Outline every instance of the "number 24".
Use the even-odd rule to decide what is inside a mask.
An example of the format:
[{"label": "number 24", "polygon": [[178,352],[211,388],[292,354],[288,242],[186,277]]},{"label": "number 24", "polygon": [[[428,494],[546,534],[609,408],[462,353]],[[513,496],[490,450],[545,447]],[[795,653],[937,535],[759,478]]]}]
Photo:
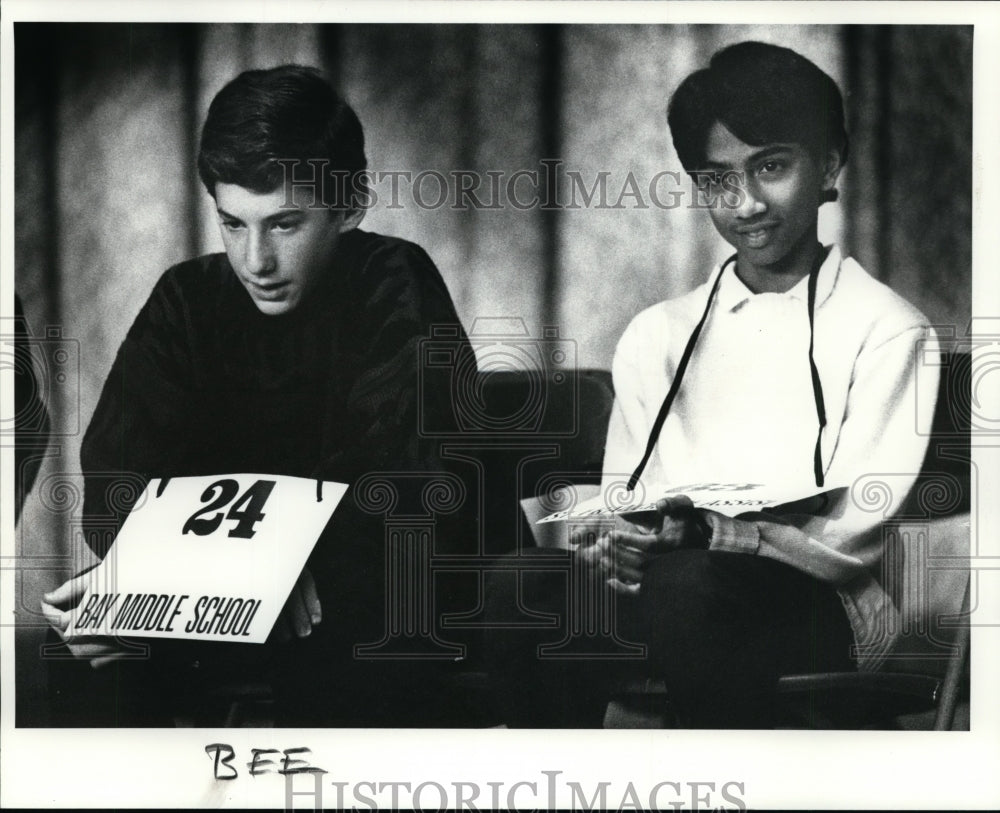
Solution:
[{"label": "number 24", "polygon": [[[210,503],[192,515],[183,526],[182,534],[210,535],[217,530],[224,518],[237,521],[237,525],[228,532],[228,536],[249,539],[255,535],[254,526],[265,518],[263,508],[276,482],[271,480],[258,480],[243,493],[233,504],[225,515],[220,510],[233,501],[239,490],[239,483],[232,479],[224,479],[211,484],[201,496],[201,501]],[[206,517],[211,511],[217,511],[214,516]]]}]

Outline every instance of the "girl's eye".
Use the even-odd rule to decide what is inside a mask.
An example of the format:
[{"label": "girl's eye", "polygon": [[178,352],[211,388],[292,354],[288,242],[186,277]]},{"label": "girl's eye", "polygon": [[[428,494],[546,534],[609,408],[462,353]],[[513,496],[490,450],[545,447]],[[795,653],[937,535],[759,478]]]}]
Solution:
[{"label": "girl's eye", "polygon": [[766,173],[771,173],[779,171],[784,167],[783,163],[777,160],[771,160],[763,163],[760,168],[760,171]]},{"label": "girl's eye", "polygon": [[278,222],[271,225],[272,230],[279,232],[291,232],[296,228],[298,224],[294,222]]}]

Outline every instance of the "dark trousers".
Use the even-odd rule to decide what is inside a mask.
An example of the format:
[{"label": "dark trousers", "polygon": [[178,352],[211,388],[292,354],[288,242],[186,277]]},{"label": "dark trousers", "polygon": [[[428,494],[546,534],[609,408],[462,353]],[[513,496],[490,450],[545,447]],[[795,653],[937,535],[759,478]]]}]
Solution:
[{"label": "dark trousers", "polygon": [[470,708],[467,698],[454,696],[450,661],[423,659],[418,653],[406,660],[372,660],[357,657],[355,644],[378,641],[381,631],[377,617],[359,633],[360,623],[349,624],[331,612],[309,637],[262,645],[147,639],[149,653],[145,657],[115,661],[94,670],[86,660],[75,659],[53,632],[49,636],[47,656],[51,725],[62,727],[172,727],[177,719],[193,720],[197,726],[223,726],[232,705],[253,690],[261,692],[268,715],[278,727],[467,727],[478,710]]},{"label": "dark trousers", "polygon": [[670,705],[681,725],[699,728],[757,728],[771,725],[774,683],[781,674],[852,669],[852,632],[838,595],[831,587],[775,560],[738,553],[685,549],[660,556],[648,567],[638,596],[616,594],[569,553],[553,559],[553,551],[533,549],[520,558],[509,557],[487,582],[487,664],[500,716],[512,727],[600,727],[608,699],[623,678],[647,677],[665,680]]}]

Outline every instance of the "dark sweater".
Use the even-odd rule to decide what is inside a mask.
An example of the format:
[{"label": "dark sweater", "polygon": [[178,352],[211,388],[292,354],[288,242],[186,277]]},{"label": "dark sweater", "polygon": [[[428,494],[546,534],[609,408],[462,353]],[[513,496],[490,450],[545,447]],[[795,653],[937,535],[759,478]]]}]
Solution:
[{"label": "dark sweater", "polygon": [[[419,406],[420,340],[430,336],[433,325],[457,326],[458,353],[472,353],[438,269],[420,247],[402,240],[356,230],[343,236],[329,274],[296,310],[278,317],[260,314],[223,254],[208,255],[174,266],[164,273],[126,336],[107,379],[82,445],[81,461],[85,479],[84,507],[88,544],[102,557],[144,484],[153,477],[234,473],[284,474],[353,483],[368,472],[434,472],[441,468],[436,443],[418,437],[419,411],[450,412],[449,393],[432,387]],[[384,623],[385,518],[359,509],[350,490],[308,561],[323,605],[324,621],[309,638],[278,649],[282,675],[349,656],[352,645],[377,640]],[[247,646],[152,641],[153,657],[163,663],[212,659],[243,661]],[[475,551],[476,535],[456,530],[469,515],[459,512],[437,528],[436,553]]]}]

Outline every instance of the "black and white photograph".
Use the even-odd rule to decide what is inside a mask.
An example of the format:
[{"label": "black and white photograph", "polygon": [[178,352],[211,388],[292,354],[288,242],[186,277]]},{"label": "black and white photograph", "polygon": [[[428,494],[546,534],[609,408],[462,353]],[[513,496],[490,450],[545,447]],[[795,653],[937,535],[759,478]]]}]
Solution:
[{"label": "black and white photograph", "polygon": [[238,9],[232,4],[13,3],[2,27],[2,561],[3,804],[381,809],[746,809],[752,807],[994,807],[1000,800],[996,778],[998,605],[996,515],[1000,298],[994,273],[998,112],[989,92],[998,72],[999,16],[974,5],[790,3],[308,3]]}]

